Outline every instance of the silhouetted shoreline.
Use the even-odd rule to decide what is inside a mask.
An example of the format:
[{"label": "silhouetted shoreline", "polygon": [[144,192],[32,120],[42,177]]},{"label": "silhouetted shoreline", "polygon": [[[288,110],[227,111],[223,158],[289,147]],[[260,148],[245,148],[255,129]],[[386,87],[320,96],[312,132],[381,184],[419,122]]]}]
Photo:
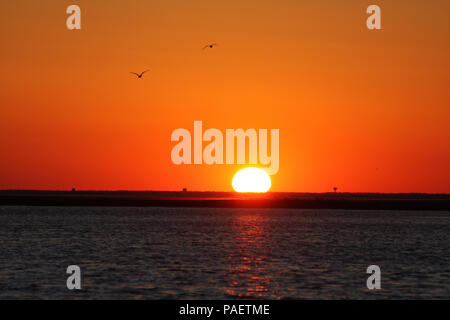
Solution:
[{"label": "silhouetted shoreline", "polygon": [[450,195],[446,194],[390,194],[368,193],[278,193],[256,194],[239,194],[232,192],[185,192],[143,191],[46,191],[6,190],[0,192],[0,206],[93,206],[116,207],[202,207],[225,208],[267,208],[322,209],[373,210],[410,210],[433,211],[450,211]]}]

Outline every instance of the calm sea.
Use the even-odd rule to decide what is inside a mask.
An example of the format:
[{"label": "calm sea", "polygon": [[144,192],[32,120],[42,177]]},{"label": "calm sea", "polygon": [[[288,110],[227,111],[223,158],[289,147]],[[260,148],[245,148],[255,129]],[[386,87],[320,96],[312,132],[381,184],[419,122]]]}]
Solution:
[{"label": "calm sea", "polygon": [[[366,211],[319,210],[155,208],[29,207],[0,207],[0,299],[227,299],[252,298],[285,299],[334,299],[425,298],[450,299],[450,212]],[[66,286],[68,265],[77,265],[81,267],[82,291],[69,291]],[[381,290],[368,290],[366,285],[368,265],[378,265],[381,269]]]}]

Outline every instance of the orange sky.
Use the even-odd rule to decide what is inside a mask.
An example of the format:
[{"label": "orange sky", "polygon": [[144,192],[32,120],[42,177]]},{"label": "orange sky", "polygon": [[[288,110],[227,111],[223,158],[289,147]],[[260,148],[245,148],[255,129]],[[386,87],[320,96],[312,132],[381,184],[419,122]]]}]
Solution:
[{"label": "orange sky", "polygon": [[[205,128],[257,128],[280,129],[280,170],[272,179],[272,191],[325,192],[336,186],[343,192],[450,192],[450,70],[450,2],[446,0],[427,1],[419,0],[377,1],[248,0],[80,1],[23,0],[0,2],[1,71],[0,84],[0,189],[89,189],[178,190],[185,187],[191,190],[231,190],[231,177],[242,165],[176,166],[170,160],[172,130],[179,128],[193,129],[193,120],[202,120]],[[65,26],[66,6],[77,3],[82,9],[82,31],[68,31]],[[370,31],[365,26],[365,9],[370,4],[378,4],[382,10],[382,31]],[[139,81],[128,72],[152,70]],[[202,51],[202,46],[216,41],[221,45],[213,50]]]}]

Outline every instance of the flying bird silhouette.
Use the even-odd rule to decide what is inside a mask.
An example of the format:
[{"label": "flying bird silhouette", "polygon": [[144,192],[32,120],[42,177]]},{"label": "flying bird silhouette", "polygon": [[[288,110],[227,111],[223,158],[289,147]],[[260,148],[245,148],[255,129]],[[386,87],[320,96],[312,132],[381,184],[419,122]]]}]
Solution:
[{"label": "flying bird silhouette", "polygon": [[144,74],[145,73],[149,71],[150,70],[145,70],[147,71],[143,71],[143,72],[139,74],[134,72],[130,72],[130,73],[135,75],[139,78],[143,78],[142,77]]},{"label": "flying bird silhouette", "polygon": [[218,44],[216,43],[212,43],[214,44],[205,45],[207,46],[203,47],[203,51],[204,50],[208,48],[212,48],[211,49],[216,46],[218,46]]}]

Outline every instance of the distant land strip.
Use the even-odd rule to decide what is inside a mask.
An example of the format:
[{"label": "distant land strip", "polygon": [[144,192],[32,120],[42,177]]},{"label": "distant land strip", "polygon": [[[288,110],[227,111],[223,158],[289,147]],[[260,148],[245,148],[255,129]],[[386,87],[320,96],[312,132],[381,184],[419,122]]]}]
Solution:
[{"label": "distant land strip", "polygon": [[75,206],[130,207],[187,207],[210,208],[261,208],[304,209],[336,209],[359,210],[392,210],[435,211],[450,211],[450,196],[446,195],[440,196],[420,196],[413,198],[410,194],[400,195],[396,197],[389,195],[384,196],[377,194],[371,198],[366,195],[350,194],[343,195],[327,194],[316,195],[312,194],[290,194],[262,195],[225,197],[226,193],[222,193],[218,196],[214,196],[214,193],[210,193],[206,196],[202,193],[170,193],[170,196],[163,196],[157,193],[138,193],[128,192],[122,193],[104,192],[11,192],[0,191],[0,206],[52,206],[71,207]]}]

